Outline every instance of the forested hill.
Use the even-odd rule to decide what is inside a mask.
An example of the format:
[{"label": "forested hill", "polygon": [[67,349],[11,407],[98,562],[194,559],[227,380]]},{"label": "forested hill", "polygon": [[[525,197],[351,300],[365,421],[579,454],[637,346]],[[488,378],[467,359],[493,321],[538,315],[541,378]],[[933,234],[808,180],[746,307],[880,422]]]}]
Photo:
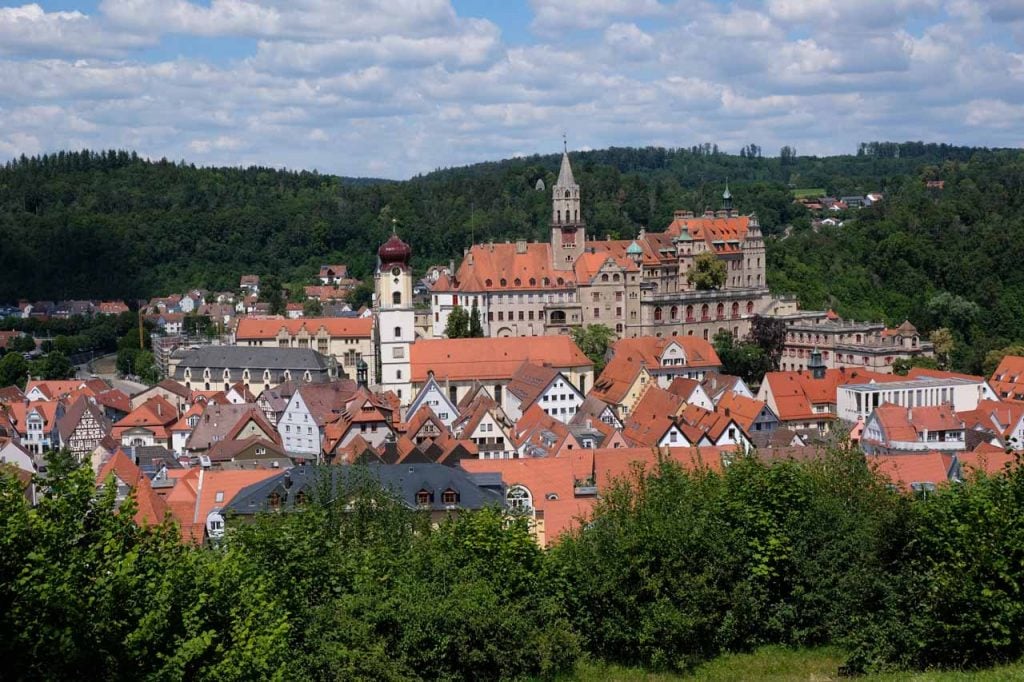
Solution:
[{"label": "forested hill", "polygon": [[[128,152],[68,152],[7,163],[0,172],[0,300],[113,297],[131,299],[191,287],[234,288],[241,273],[274,274],[291,283],[309,279],[322,262],[346,262],[358,277],[369,274],[377,245],[390,233],[392,218],[413,247],[416,267],[457,259],[472,241],[546,237],[550,192],[535,189],[539,179],[549,188],[556,178],[558,153],[435,171],[400,183],[261,168],[198,168],[188,164],[144,160]],[[738,209],[756,212],[770,238],[793,224],[792,237],[769,241],[772,287],[798,293],[809,306],[832,304],[842,314],[899,321],[905,316],[926,328],[949,321],[928,302],[943,291],[959,297],[950,306],[977,305],[972,322],[1009,339],[1024,338],[1017,319],[1024,297],[1024,278],[1011,261],[1021,237],[1021,152],[917,143],[869,143],[846,156],[806,157],[786,148],[781,156],[765,158],[754,144],[735,155],[720,153],[712,144],[679,149],[615,148],[572,154],[575,174],[584,191],[584,215],[593,236],[633,236],[641,226],[659,230],[669,223],[672,210],[717,208],[727,178]],[[835,196],[881,191],[888,196],[881,206],[851,215],[842,229],[810,233],[810,216],[792,200],[792,188],[821,188]],[[924,179],[946,179],[943,192],[925,191]]]}]

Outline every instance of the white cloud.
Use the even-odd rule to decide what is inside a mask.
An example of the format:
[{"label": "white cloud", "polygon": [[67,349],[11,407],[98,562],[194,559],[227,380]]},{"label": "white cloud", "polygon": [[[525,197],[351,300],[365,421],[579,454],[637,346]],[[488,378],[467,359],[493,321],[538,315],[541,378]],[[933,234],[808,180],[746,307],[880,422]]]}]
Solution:
[{"label": "white cloud", "polygon": [[[407,176],[439,167],[560,148],[563,129],[574,148],[656,144],[681,147],[709,140],[732,152],[753,141],[770,152],[787,143],[809,153],[851,151],[861,139],[932,139],[993,145],[1017,144],[1024,97],[1024,58],[994,17],[1019,25],[1014,3],[947,0],[944,15],[936,0],[867,0],[853,4],[815,0],[677,0],[532,0],[534,34],[509,46],[494,21],[458,15],[448,0],[104,0],[98,12],[48,12],[34,5],[0,9],[0,158],[72,147],[133,148],[145,155],[232,165],[248,163],[319,169],[353,175]],[[172,34],[182,34],[168,45],[197,52],[176,59],[148,49]],[[232,48],[229,57],[215,52],[223,36]]]},{"label": "white cloud", "polygon": [[128,50],[154,44],[154,38],[130,33],[107,31],[92,18],[78,11],[47,12],[37,4],[28,4],[16,7],[0,7],[0,54],[45,55],[101,55],[108,56],[124,54]]},{"label": "white cloud", "polygon": [[644,17],[662,15],[667,9],[656,0],[531,0],[530,4],[534,10],[535,16],[532,26],[535,30],[543,34],[553,34],[564,29],[591,29],[603,27],[616,17]]}]

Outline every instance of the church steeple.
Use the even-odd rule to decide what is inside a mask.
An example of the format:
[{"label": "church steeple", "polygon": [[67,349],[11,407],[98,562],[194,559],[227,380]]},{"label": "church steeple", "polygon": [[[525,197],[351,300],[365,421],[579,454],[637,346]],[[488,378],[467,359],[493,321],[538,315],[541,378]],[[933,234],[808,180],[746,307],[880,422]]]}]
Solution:
[{"label": "church steeple", "polygon": [[725,189],[722,195],[722,209],[730,213],[731,214],[733,207],[732,196],[728,185],[728,181],[726,178],[726,184]]},{"label": "church steeple", "polygon": [[564,149],[558,178],[552,190],[551,242],[552,246],[553,268],[559,270],[571,270],[576,259],[583,253],[585,242],[585,225],[580,213],[580,187],[575,181],[566,145]]}]

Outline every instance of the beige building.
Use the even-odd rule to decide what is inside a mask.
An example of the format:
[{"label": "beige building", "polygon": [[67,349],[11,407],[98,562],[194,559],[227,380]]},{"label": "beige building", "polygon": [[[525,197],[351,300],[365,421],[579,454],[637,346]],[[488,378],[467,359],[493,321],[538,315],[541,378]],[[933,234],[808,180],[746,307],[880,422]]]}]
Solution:
[{"label": "beige building", "polygon": [[246,317],[239,320],[235,333],[235,344],[243,346],[294,348],[309,348],[327,357],[333,358],[339,369],[350,378],[356,379],[358,361],[362,359],[367,363],[369,372],[368,380],[371,384],[376,381],[375,364],[375,345],[373,339],[373,319],[369,317],[363,318],[312,318],[286,319],[278,317]]},{"label": "beige building", "polygon": [[788,325],[786,343],[780,363],[780,370],[798,371],[812,368],[812,355],[816,350],[820,355],[820,365],[826,369],[851,368],[865,369],[884,374],[892,373],[895,360],[934,356],[933,345],[923,340],[915,327],[908,320],[895,329],[890,329],[880,322],[863,322],[844,320],[831,311],[800,312],[780,316]]},{"label": "beige building", "polygon": [[[572,327],[598,323],[611,327],[619,338],[646,336],[696,336],[709,340],[721,328],[745,336],[752,316],[770,306],[765,279],[765,249],[759,226],[754,216],[739,216],[733,211],[729,191],[724,192],[723,209],[698,216],[681,210],[662,233],[641,232],[634,240],[586,240],[587,226],[582,218],[580,187],[574,179],[568,155],[564,153],[558,179],[553,188],[550,239],[545,243],[478,244],[465,251],[463,262],[453,275],[440,274],[432,286],[431,297],[434,337],[442,337],[450,312],[456,307],[479,309],[486,336],[504,337],[568,334]],[[710,251],[727,266],[724,285],[714,290],[698,290],[686,277],[697,258]]]}]

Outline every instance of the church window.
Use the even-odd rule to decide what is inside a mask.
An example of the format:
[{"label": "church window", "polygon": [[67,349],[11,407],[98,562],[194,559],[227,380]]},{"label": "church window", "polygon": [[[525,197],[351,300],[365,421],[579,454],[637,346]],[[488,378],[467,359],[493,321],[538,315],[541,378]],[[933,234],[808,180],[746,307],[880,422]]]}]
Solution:
[{"label": "church window", "polygon": [[393,292],[392,297],[392,303],[395,305],[400,305],[401,303],[401,293],[396,291],[397,292]]},{"label": "church window", "polygon": [[556,211],[557,217],[557,222],[559,223],[563,222],[561,220],[561,211],[559,210]]},{"label": "church window", "polygon": [[568,189],[566,190],[564,195],[566,199],[569,199],[570,197],[570,192]]}]

